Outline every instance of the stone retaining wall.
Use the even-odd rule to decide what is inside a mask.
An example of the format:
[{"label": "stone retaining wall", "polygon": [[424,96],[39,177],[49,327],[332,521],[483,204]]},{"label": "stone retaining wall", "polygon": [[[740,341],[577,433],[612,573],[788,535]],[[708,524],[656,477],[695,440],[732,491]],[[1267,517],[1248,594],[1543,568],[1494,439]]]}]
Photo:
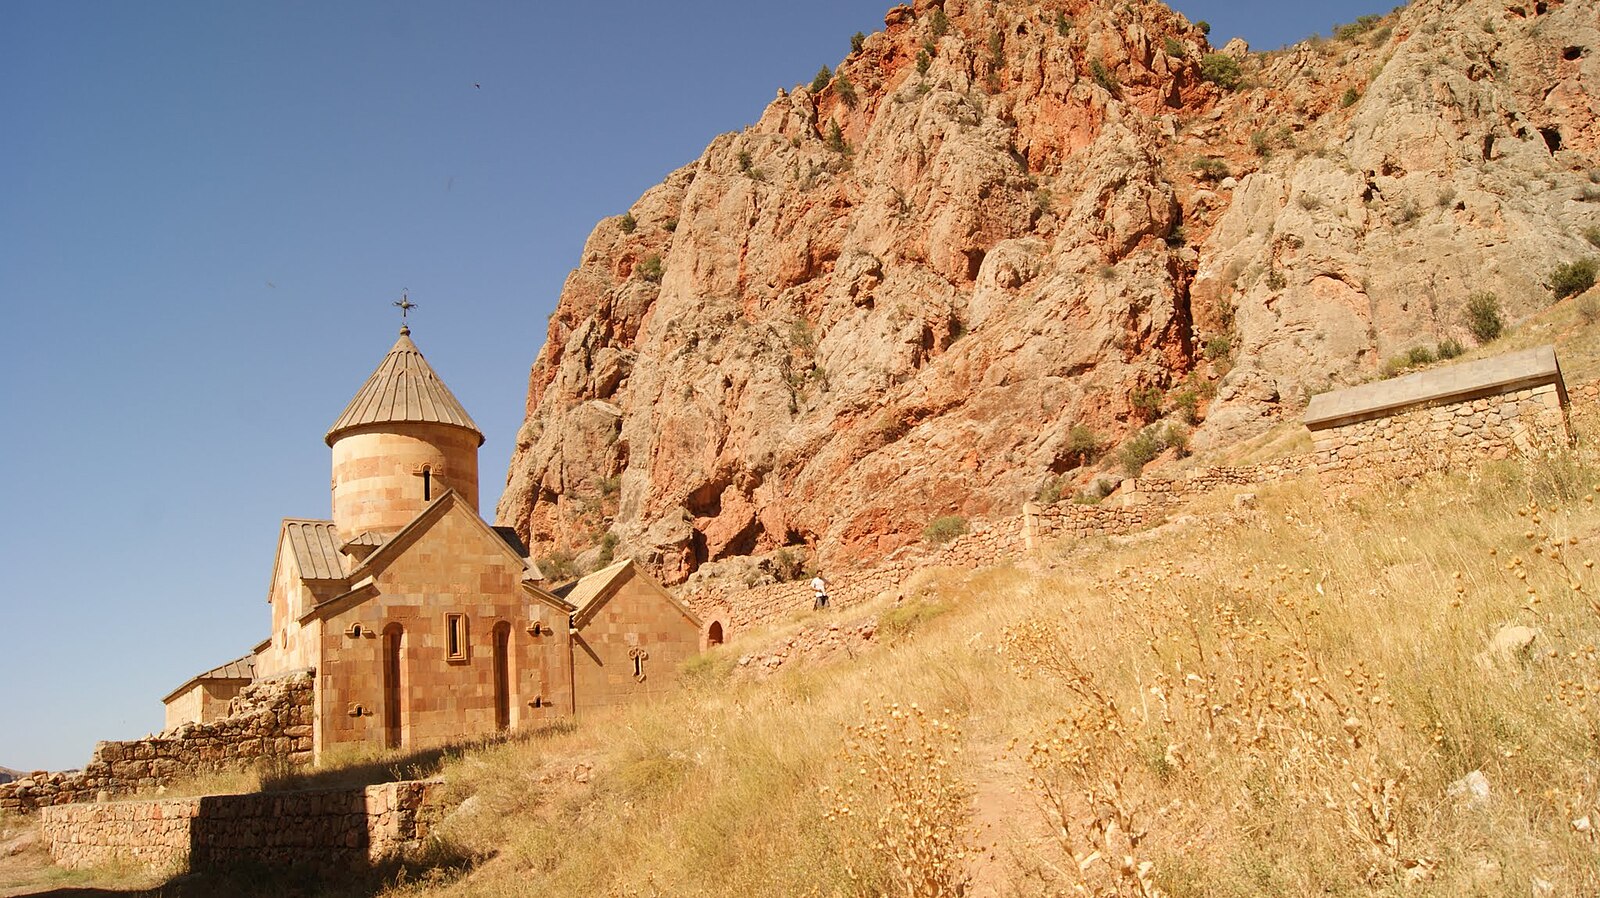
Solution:
[{"label": "stone retaining wall", "polygon": [[123,795],[154,788],[197,775],[244,769],[259,763],[303,764],[312,762],[313,677],[308,673],[247,685],[235,702],[235,714],[210,724],[187,724],[159,736],[133,741],[105,741],[97,744],[91,760],[81,772],[70,774],[36,773],[0,787],[0,810],[25,814],[47,806],[94,801],[102,794]]},{"label": "stone retaining wall", "polygon": [[442,783],[435,781],[409,781],[345,790],[208,796],[177,799],[63,805],[40,810],[41,835],[57,865],[76,869],[121,862],[174,873],[247,864],[326,871],[360,869],[418,850],[443,814]]},{"label": "stone retaining wall", "polygon": [[1444,469],[1469,460],[1508,458],[1514,454],[1530,454],[1571,442],[1571,430],[1557,385],[1549,384],[1497,395],[1399,412],[1390,416],[1327,428],[1314,433],[1314,461],[1319,472],[1355,481],[1414,476],[1427,470]]}]

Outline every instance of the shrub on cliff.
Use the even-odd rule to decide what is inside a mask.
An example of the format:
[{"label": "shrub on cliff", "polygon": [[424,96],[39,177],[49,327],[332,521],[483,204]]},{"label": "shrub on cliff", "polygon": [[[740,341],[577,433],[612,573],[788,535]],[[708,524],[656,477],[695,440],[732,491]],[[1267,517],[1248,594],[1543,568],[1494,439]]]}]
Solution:
[{"label": "shrub on cliff", "polygon": [[812,93],[819,93],[826,88],[833,79],[833,74],[830,68],[824,63],[820,68],[810,85],[810,89]]},{"label": "shrub on cliff", "polygon": [[1203,56],[1201,60],[1201,74],[1204,79],[1230,91],[1238,88],[1242,81],[1242,73],[1237,61],[1224,53],[1210,53]]},{"label": "shrub on cliff", "polygon": [[937,518],[926,527],[923,532],[923,539],[932,546],[941,546],[968,532],[968,523],[966,518],[959,515],[948,515]]},{"label": "shrub on cliff", "polygon": [[1130,405],[1135,414],[1147,422],[1160,416],[1165,398],[1162,389],[1153,386],[1135,389],[1130,396]]},{"label": "shrub on cliff", "polygon": [[1146,465],[1156,457],[1164,448],[1161,437],[1156,426],[1151,426],[1141,431],[1135,437],[1124,444],[1119,454],[1119,459],[1125,473],[1131,477],[1137,477]]},{"label": "shrub on cliff", "polygon": [[1595,258],[1586,258],[1557,266],[1550,276],[1552,293],[1557,301],[1572,295],[1583,293],[1593,287],[1596,280],[1597,264]]},{"label": "shrub on cliff", "polygon": [[1504,325],[1497,296],[1490,292],[1478,292],[1470,296],[1464,312],[1466,324],[1469,330],[1480,344],[1488,343],[1499,337],[1503,331]]}]

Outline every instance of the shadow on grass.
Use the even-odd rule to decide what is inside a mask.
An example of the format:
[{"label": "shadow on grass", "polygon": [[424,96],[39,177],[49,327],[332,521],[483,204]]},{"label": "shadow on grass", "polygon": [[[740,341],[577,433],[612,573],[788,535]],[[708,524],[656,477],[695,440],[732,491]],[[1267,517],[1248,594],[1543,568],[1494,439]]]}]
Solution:
[{"label": "shadow on grass", "polygon": [[161,885],[145,888],[130,888],[71,886],[42,887],[39,891],[9,893],[19,898],[218,898],[371,898],[394,886],[413,882],[443,886],[465,875],[473,865],[488,858],[471,856],[439,842],[413,858],[337,870],[306,866],[281,866],[241,863],[217,869],[179,875]]}]

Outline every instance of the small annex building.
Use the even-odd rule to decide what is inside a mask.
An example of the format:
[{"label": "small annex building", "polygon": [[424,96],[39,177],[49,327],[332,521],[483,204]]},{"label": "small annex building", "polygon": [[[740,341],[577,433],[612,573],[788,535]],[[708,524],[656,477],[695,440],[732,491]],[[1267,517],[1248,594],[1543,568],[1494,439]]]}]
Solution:
[{"label": "small annex building", "polygon": [[268,592],[272,633],[248,655],[193,677],[165,698],[167,728],[222,719],[245,685],[310,671],[314,683],[313,748],[317,759],[332,747],[421,748],[552,721],[665,693],[675,681],[679,665],[700,648],[700,621],[631,560],[619,562],[559,589],[552,589],[512,529],[489,526],[479,515],[477,453],[485,438],[403,329],[398,340],[325,435],[332,454],[332,519],[285,519],[281,525]]}]

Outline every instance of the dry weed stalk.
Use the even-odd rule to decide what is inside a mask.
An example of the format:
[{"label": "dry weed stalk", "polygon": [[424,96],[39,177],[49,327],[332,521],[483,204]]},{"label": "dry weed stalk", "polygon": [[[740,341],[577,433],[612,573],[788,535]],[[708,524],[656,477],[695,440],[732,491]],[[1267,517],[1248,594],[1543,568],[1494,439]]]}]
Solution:
[{"label": "dry weed stalk", "polygon": [[[1071,695],[1072,709],[1048,733],[1028,744],[1025,757],[1035,773],[1031,783],[1077,872],[1066,870],[1080,894],[1142,897],[1160,894],[1140,846],[1149,809],[1215,781],[1248,783],[1235,799],[1234,814],[1245,830],[1265,802],[1284,805],[1295,815],[1321,815],[1366,857],[1365,879],[1375,881],[1432,867],[1432,860],[1407,855],[1405,835],[1412,824],[1405,785],[1411,773],[1398,741],[1385,738],[1402,730],[1383,673],[1373,673],[1363,661],[1329,672],[1312,637],[1323,590],[1310,571],[1281,566],[1253,584],[1237,583],[1228,598],[1177,571],[1120,571],[1102,588],[1126,625],[1119,637],[1102,621],[1098,636],[1108,644],[1075,648],[1059,622],[1033,617],[1004,631],[1002,649],[1023,676],[1048,675]],[[1084,662],[1083,657],[1122,658],[1141,693],[1137,702],[1119,704],[1109,680]]]},{"label": "dry weed stalk", "polygon": [[[906,707],[894,702],[880,708],[867,701],[863,706],[865,722],[850,726],[845,756],[852,772],[841,785],[824,818],[842,826],[846,838],[861,839],[860,824],[868,827],[872,855],[886,862],[897,894],[910,898],[959,898],[966,894],[969,883],[967,864],[969,841],[968,786],[958,778],[952,763],[961,752],[962,734],[956,726],[913,703]],[[853,882],[871,888],[867,877],[858,870],[846,870]]]}]

